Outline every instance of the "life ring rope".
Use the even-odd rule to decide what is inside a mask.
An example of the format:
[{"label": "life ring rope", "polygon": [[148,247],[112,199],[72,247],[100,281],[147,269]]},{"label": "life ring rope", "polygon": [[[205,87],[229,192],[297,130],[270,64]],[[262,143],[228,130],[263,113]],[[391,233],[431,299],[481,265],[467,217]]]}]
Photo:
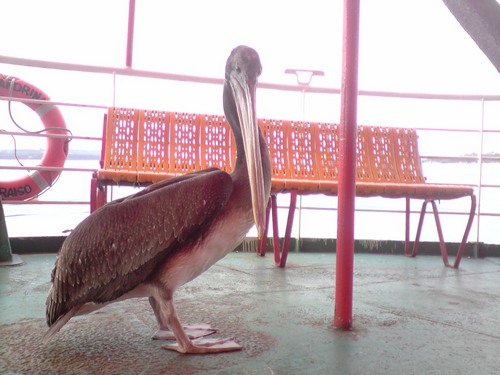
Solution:
[{"label": "life ring rope", "polygon": [[[72,138],[72,132],[66,126],[61,113],[57,107],[51,103],[36,104],[24,102],[24,104],[34,111],[39,116],[44,126],[43,130],[31,131],[24,128],[17,123],[12,115],[11,104],[12,101],[8,100],[8,107],[9,115],[14,125],[24,132],[31,134],[36,134],[47,133],[47,148],[38,167],[50,167],[63,168],[68,152],[68,145]],[[24,200],[31,199],[38,196],[52,186],[57,180],[60,175],[60,171],[50,171],[41,169],[37,170],[28,170],[28,174],[20,179],[8,181],[0,181],[0,198],[4,200]],[[0,74],[0,95],[20,99],[26,98],[35,99],[49,100],[49,97],[42,91],[34,86],[23,81],[17,78]],[[66,137],[50,137],[50,134],[65,135],[69,135]],[[15,139],[13,136],[15,148],[16,150],[16,144]],[[14,149],[15,156],[17,160],[17,156]],[[23,164],[18,160],[21,166]]]},{"label": "life ring rope", "polygon": [[[9,116],[14,125],[24,132],[32,134],[40,134],[52,130],[62,130],[72,135],[71,129],[66,128],[66,126],[58,127],[46,126],[42,129],[37,131],[31,131],[24,128],[17,123],[14,118],[12,114],[11,105],[12,101],[9,101],[8,104]],[[52,103],[40,104],[33,110],[41,119],[49,112],[55,107]],[[8,98],[13,98],[12,93],[16,78],[14,77],[8,77],[12,79],[9,88]],[[70,137],[67,141],[68,142],[72,141]]]}]

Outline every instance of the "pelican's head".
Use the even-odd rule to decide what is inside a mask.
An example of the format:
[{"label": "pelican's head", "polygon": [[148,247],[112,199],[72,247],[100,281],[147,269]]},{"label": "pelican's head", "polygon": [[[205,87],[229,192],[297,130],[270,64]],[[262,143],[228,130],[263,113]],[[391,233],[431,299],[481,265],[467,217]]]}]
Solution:
[{"label": "pelican's head", "polygon": [[232,126],[239,125],[239,129],[232,129],[241,134],[249,178],[251,193],[254,221],[258,231],[259,239],[263,235],[266,224],[266,207],[268,200],[265,189],[264,182],[258,123],[255,103],[257,82],[262,70],[259,55],[254,49],[246,46],[237,46],[231,53],[226,63],[225,80],[225,88],[231,95],[225,95],[224,106],[226,115]]}]

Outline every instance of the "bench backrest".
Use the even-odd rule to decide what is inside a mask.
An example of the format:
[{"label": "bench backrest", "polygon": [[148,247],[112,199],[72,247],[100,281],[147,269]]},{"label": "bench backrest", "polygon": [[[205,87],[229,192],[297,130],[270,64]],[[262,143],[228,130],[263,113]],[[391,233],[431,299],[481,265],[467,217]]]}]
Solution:
[{"label": "bench backrest", "polygon": [[138,161],[137,168],[137,173],[141,174],[141,178],[147,178],[146,176],[153,178],[155,174],[169,172],[169,166],[168,164],[170,159],[169,155],[168,146],[170,142],[170,113],[166,112],[145,110],[140,112],[139,121],[139,134],[137,148]]},{"label": "bench backrest", "polygon": [[229,125],[224,116],[216,115],[205,115],[201,124],[201,148],[200,152],[201,158],[201,170],[211,167],[215,167],[230,173],[234,167],[236,156],[236,148],[234,144],[234,138]]},{"label": "bench backrest", "polygon": [[[99,178],[117,181],[156,182],[162,179],[211,167],[216,167],[229,172],[234,168],[236,155],[234,140],[229,125],[223,116],[118,108],[110,108],[107,117],[103,169],[99,171]],[[259,126],[268,144],[272,167],[273,191],[296,189],[315,191],[324,181],[337,183],[339,174],[339,125],[327,123],[299,122],[281,120],[259,119]],[[418,149],[417,135],[415,129],[372,126],[358,126],[357,139],[357,182],[409,184],[408,183],[425,183]]]},{"label": "bench backrest", "polygon": [[109,108],[104,130],[105,142],[101,163],[100,178],[113,180],[117,182],[122,181],[128,181],[133,182],[136,180],[137,168],[137,149],[139,126],[139,110],[123,108]]},{"label": "bench backrest", "polygon": [[394,157],[398,175],[401,183],[425,183],[425,178],[423,174],[422,166],[419,154],[418,145],[418,137],[415,129],[407,128],[391,128],[390,130],[392,137]]}]

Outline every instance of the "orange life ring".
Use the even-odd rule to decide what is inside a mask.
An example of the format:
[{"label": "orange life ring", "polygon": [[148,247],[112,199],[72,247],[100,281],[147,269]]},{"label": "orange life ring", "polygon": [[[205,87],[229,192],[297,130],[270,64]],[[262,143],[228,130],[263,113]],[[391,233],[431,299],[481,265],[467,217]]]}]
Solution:
[{"label": "orange life ring", "polygon": [[[53,185],[61,171],[55,171],[37,170],[29,172],[26,176],[15,180],[7,181],[0,180],[0,195],[3,200],[26,200],[37,196]],[[0,96],[10,97],[23,99],[26,98],[31,99],[48,100],[49,98],[44,92],[32,85],[12,76],[6,76],[0,73]],[[63,117],[59,109],[54,104],[24,103],[38,115],[43,123],[46,134],[53,134],[68,135]],[[68,153],[68,142],[70,138],[59,138],[47,137],[47,147],[42,157],[39,167],[63,167]]]}]

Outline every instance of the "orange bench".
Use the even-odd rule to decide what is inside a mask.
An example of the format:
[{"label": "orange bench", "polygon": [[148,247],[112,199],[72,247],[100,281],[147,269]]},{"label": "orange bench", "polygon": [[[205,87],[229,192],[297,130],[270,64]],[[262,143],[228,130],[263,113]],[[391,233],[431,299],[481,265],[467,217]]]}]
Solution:
[{"label": "orange bench", "polygon": [[109,108],[104,120],[100,169],[93,174],[91,185],[91,213],[107,202],[107,186],[113,185],[132,186],[145,186],[164,179],[212,167],[216,167],[229,172],[233,169],[235,158],[235,149],[232,145],[232,134],[224,117],[212,115],[202,115],[122,108]]},{"label": "orange bench", "polygon": [[[128,185],[143,186],[177,175],[213,167],[231,171],[235,161],[235,149],[231,131],[224,117],[219,116],[119,108],[110,108],[105,116],[101,168],[94,174],[91,184],[91,211],[105,204],[108,185]],[[444,265],[449,266],[448,255],[441,228],[436,200],[470,197],[471,206],[463,237],[453,266],[457,268],[462,257],[475,212],[476,200],[472,186],[427,184],[423,175],[415,129],[368,126],[358,126],[356,196],[375,197],[406,198],[405,254],[415,256],[418,250],[420,235],[427,204],[431,203],[433,209]],[[259,125],[269,146],[272,169],[272,193],[268,213],[272,209],[275,260],[281,267],[285,266],[288,252],[297,194],[317,194],[336,195],[338,190],[338,124],[259,119]],[[291,195],[287,225],[282,248],[280,249],[277,219],[276,195],[287,191]],[[410,251],[410,199],[422,199],[423,203],[415,241]],[[259,245],[259,253],[264,254],[267,239],[263,238]]]},{"label": "orange bench", "polygon": [[[448,254],[441,227],[436,201],[469,197],[471,201],[470,209],[462,240],[459,246],[453,267],[458,268],[473,221],[476,207],[476,198],[472,187],[459,185],[427,184],[423,174],[421,160],[418,150],[418,137],[415,129],[371,126],[358,126],[356,185],[356,195],[362,197],[406,198],[405,255],[417,256],[423,222],[428,202],[432,206],[444,265],[449,266]],[[263,121],[266,125],[264,132],[268,142],[273,168],[273,189],[271,199],[273,218],[273,225],[275,262],[284,268],[289,248],[290,237],[298,194],[316,194],[337,195],[338,188],[339,125],[326,123],[310,123],[287,121]],[[291,192],[287,224],[281,252],[278,235],[276,193]],[[410,249],[410,199],[419,199],[423,201],[420,217],[413,249]],[[283,135],[283,139],[277,140],[275,135]]]}]

